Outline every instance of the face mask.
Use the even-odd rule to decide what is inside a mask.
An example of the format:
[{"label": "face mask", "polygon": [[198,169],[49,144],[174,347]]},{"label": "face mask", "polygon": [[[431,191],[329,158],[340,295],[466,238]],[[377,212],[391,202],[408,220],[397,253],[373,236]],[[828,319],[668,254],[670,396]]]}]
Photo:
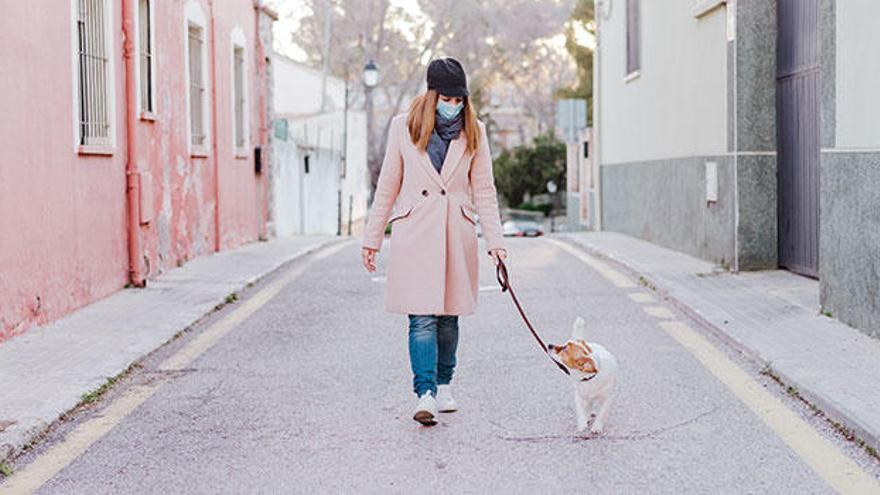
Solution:
[{"label": "face mask", "polygon": [[446,102],[442,100],[438,100],[436,109],[439,114],[446,119],[450,120],[456,117],[463,108],[463,102],[460,102],[456,105]]}]

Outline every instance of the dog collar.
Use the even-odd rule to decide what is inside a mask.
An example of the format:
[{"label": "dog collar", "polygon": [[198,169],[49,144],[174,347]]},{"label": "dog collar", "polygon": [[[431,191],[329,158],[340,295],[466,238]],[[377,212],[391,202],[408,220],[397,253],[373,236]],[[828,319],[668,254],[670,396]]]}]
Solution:
[{"label": "dog collar", "polygon": [[580,379],[579,381],[583,382],[591,380],[597,376],[599,372],[599,357],[594,352],[592,356],[595,362],[597,371],[595,373],[588,377]]}]

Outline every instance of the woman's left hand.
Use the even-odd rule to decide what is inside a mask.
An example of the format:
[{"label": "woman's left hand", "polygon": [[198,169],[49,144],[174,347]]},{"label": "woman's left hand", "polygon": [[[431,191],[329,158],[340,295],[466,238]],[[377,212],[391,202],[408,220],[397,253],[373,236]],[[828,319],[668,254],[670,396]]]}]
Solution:
[{"label": "woman's left hand", "polygon": [[504,249],[493,249],[488,252],[488,254],[493,260],[496,265],[498,264],[499,260],[505,260],[507,257],[507,251]]}]

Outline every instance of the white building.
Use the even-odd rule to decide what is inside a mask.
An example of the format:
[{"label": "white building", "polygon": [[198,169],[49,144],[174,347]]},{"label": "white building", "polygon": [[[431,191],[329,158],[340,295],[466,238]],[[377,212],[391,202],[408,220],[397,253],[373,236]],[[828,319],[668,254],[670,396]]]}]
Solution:
[{"label": "white building", "polygon": [[873,0],[597,0],[598,45],[594,58],[593,156],[600,168],[601,226],[741,270],[784,268],[819,280],[822,308],[842,320],[874,336],[880,336],[880,151],[880,132],[875,122],[880,114],[880,60],[873,51],[880,43],[876,20],[880,15],[880,2]]},{"label": "white building", "polygon": [[346,81],[330,76],[324,76],[322,72],[278,54],[272,54],[274,88],[273,97],[275,116],[273,148],[273,190],[271,206],[277,235],[356,233],[360,231],[366,214],[368,191],[368,180],[366,164],[366,119],[362,109],[346,109]]}]

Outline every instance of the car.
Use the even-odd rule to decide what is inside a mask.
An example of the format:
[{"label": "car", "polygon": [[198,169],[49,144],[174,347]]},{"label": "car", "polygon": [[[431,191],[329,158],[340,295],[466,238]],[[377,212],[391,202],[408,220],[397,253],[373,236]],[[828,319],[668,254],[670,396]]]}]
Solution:
[{"label": "car", "polygon": [[525,219],[513,219],[503,222],[503,236],[528,237],[535,237],[543,235],[544,231],[539,223],[533,220]]}]

